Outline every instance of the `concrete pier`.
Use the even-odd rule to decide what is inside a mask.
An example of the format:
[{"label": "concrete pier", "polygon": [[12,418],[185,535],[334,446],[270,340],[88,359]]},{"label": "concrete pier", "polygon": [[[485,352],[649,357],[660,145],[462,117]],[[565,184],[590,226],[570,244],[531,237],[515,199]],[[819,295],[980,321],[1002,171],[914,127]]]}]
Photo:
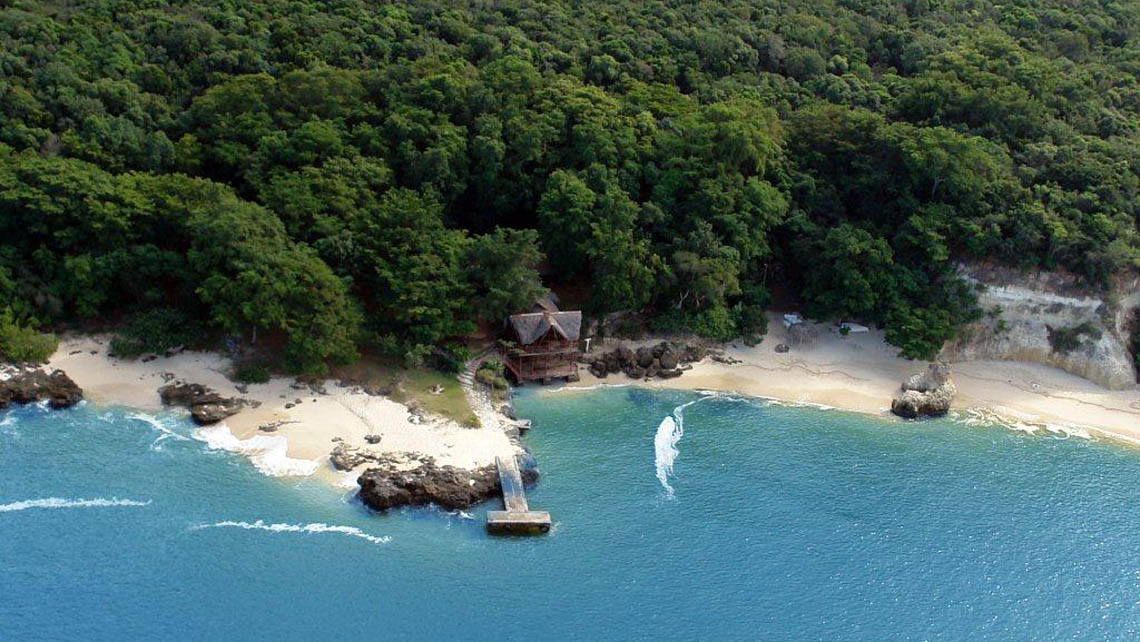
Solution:
[{"label": "concrete pier", "polygon": [[533,511],[529,509],[524,490],[521,475],[514,457],[507,460],[496,458],[496,464],[502,490],[504,511],[487,511],[487,530],[494,534],[536,534],[548,532],[551,524],[550,514],[545,511]]}]

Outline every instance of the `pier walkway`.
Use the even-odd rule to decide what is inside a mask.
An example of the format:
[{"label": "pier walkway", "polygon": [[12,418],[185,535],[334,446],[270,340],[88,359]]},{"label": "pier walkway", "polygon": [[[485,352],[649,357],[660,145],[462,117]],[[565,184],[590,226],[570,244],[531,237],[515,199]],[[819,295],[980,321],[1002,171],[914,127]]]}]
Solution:
[{"label": "pier walkway", "polygon": [[504,511],[487,511],[487,528],[489,532],[499,534],[535,534],[549,531],[551,523],[550,513],[543,511],[533,511],[529,509],[516,459],[512,457],[507,460],[496,457],[496,464],[503,497]]}]

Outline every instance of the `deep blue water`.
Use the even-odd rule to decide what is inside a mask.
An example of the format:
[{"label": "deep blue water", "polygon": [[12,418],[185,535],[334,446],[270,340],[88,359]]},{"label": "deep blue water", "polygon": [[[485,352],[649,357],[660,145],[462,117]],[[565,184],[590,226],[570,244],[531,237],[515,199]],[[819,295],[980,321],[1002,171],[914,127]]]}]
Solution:
[{"label": "deep blue water", "polygon": [[85,406],[56,413],[32,406],[0,413],[0,640],[1014,640],[1134,640],[1140,621],[1140,451],[1109,443],[1039,436],[945,420],[912,423],[746,400],[707,398],[686,407],[672,475],[666,467],[671,425],[662,421],[699,394],[621,388],[581,392],[523,391],[517,406],[535,425],[527,438],[545,476],[530,496],[532,506],[553,512],[556,530],[542,539],[492,539],[483,530],[484,505],[467,518],[434,510],[408,510],[380,516],[314,479],[272,479],[259,474],[242,458],[187,438],[192,426],[178,415],[159,416],[170,437],[127,410]]}]

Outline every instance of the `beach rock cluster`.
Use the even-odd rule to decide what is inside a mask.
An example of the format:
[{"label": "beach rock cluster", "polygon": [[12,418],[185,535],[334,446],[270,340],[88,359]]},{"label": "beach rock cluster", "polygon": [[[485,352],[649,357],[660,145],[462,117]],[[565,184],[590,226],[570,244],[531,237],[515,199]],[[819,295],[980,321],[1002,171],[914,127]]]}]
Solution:
[{"label": "beach rock cluster", "polygon": [[381,456],[369,450],[357,447],[341,441],[330,453],[330,461],[335,469],[341,471],[349,471],[362,465],[368,463],[376,463],[381,461]]},{"label": "beach rock cluster", "polygon": [[925,416],[941,416],[947,413],[957,389],[951,380],[949,366],[945,363],[930,363],[924,372],[909,377],[902,385],[902,393],[893,400],[891,409],[894,414],[907,418],[915,418]]},{"label": "beach rock cluster", "polygon": [[[362,473],[357,481],[360,488],[359,496],[366,505],[377,510],[385,510],[402,506],[413,506],[435,504],[449,510],[461,509],[498,496],[501,492],[496,468],[492,465],[470,470],[448,466],[439,466],[432,457],[424,456],[419,459],[421,465],[407,471],[388,466],[369,468]],[[538,472],[533,466],[523,466],[521,472],[524,483],[531,484],[537,480]]]},{"label": "beach rock cluster", "polygon": [[197,424],[204,425],[216,423],[237,413],[246,405],[242,399],[223,397],[212,389],[199,384],[176,382],[159,388],[159,394],[164,405],[172,405],[185,407],[189,409],[192,417]]},{"label": "beach rock cluster", "polygon": [[685,365],[700,360],[706,355],[704,349],[698,346],[689,345],[675,346],[665,341],[651,347],[647,346],[640,347],[635,350],[623,345],[610,351],[583,355],[581,360],[595,377],[604,378],[611,374],[623,373],[634,379],[673,378],[681,375]]},{"label": "beach rock cluster", "polygon": [[73,406],[83,398],[83,391],[67,374],[60,370],[55,370],[50,373],[37,369],[17,373],[0,383],[0,409],[14,403],[23,404],[47,401],[50,407],[58,409]]}]

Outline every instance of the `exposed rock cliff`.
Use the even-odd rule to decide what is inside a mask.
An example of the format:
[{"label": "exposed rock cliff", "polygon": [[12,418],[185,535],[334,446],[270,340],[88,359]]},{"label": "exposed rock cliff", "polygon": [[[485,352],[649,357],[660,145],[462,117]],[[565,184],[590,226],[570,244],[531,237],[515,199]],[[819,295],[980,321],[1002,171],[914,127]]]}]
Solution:
[{"label": "exposed rock cliff", "polygon": [[944,347],[940,357],[948,361],[989,359],[1035,362],[1057,367],[1112,389],[1127,389],[1136,385],[1136,372],[1127,347],[1127,319],[1140,300],[1137,282],[1119,283],[1111,293],[1103,294],[1079,286],[1073,278],[1057,273],[1040,271],[1021,273],[1011,269],[984,265],[962,267],[963,277],[982,286],[978,304],[987,312],[981,321],[966,327],[958,338]]}]

